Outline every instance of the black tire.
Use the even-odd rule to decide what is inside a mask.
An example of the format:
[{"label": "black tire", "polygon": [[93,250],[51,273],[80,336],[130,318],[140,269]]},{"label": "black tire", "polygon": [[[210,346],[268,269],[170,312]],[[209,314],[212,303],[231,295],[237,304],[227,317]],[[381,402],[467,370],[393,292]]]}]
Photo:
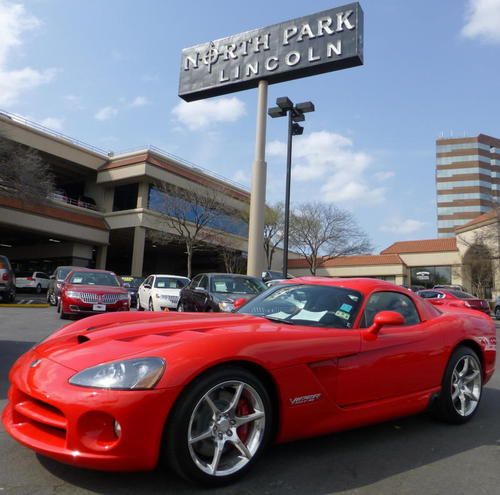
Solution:
[{"label": "black tire", "polygon": [[9,295],[8,302],[13,303],[15,303],[16,297],[16,291],[14,290],[12,290]]},{"label": "black tire", "polygon": [[66,313],[63,312],[62,307],[61,306],[59,317],[60,315],[60,319],[66,320],[70,318],[70,316]]},{"label": "black tire", "polygon": [[50,306],[57,306],[57,297],[56,297],[54,292],[53,291],[47,293],[47,301]]},{"label": "black tire", "polygon": [[182,302],[179,302],[177,309],[178,312],[185,312],[185,310],[184,306]]},{"label": "black tire", "polygon": [[148,303],[148,311],[150,311],[154,312],[154,308],[152,299],[150,298],[149,302]]},{"label": "black tire", "polygon": [[494,311],[495,317],[496,320],[500,320],[500,306],[496,306]]},{"label": "black tire", "polygon": [[[198,378],[187,387],[178,399],[171,413],[164,432],[163,447],[163,457],[171,468],[181,477],[191,482],[209,487],[223,486],[234,482],[246,473],[255,463],[272,439],[274,428],[274,413],[269,392],[257,377],[246,369],[229,365],[211,370]],[[250,460],[237,471],[231,474],[215,476],[207,473],[197,466],[191,455],[187,439],[188,439],[191,416],[205,394],[219,384],[233,380],[247,384],[258,394],[264,406],[265,420],[264,431],[260,440],[260,444]]]},{"label": "black tire", "polygon": [[[431,412],[436,418],[451,424],[462,424],[468,422],[477,412],[482,395],[483,382],[482,384],[483,373],[481,361],[475,351],[469,347],[465,346],[460,346],[453,352],[447,365],[443,379],[441,392],[432,405]],[[473,359],[479,371],[480,383],[478,390],[479,397],[475,406],[471,412],[464,415],[458,412],[452,397],[453,391],[452,383],[454,370],[458,363],[467,357]]]},{"label": "black tire", "polygon": [[37,284],[36,289],[35,287],[35,292],[36,294],[40,294],[42,291],[42,289],[41,284]]}]

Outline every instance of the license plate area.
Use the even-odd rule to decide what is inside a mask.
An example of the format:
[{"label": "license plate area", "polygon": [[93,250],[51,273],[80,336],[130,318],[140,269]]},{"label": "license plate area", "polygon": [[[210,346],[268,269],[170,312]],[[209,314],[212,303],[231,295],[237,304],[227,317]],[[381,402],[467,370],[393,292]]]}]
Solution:
[{"label": "license plate area", "polygon": [[94,312],[95,311],[106,311],[106,305],[102,304],[94,304],[92,308]]}]

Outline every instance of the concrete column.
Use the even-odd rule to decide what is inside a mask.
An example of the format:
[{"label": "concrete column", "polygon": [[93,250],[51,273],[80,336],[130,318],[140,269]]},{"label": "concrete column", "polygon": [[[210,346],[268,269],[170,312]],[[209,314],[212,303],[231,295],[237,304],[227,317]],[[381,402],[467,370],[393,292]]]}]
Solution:
[{"label": "concrete column", "polygon": [[137,277],[142,277],[145,243],[146,229],[142,227],[135,227],[134,230],[133,249],[132,256],[131,275]]},{"label": "concrete column", "polygon": [[266,128],[267,112],[267,103],[268,85],[267,81],[261,80],[258,87],[258,96],[255,151],[255,158],[252,169],[252,177],[250,211],[249,227],[248,248],[247,275],[260,277],[265,267],[264,238],[265,202],[266,188],[267,165],[265,159]]},{"label": "concrete column", "polygon": [[107,244],[102,246],[98,246],[97,248],[96,261],[96,268],[99,269],[106,269],[107,253],[108,248]]},{"label": "concrete column", "polygon": [[149,182],[145,181],[139,183],[138,191],[137,204],[137,208],[147,208],[148,206],[149,186]]},{"label": "concrete column", "polygon": [[106,187],[104,191],[103,196],[103,206],[104,212],[112,212],[113,210],[114,192],[114,188],[110,188]]}]

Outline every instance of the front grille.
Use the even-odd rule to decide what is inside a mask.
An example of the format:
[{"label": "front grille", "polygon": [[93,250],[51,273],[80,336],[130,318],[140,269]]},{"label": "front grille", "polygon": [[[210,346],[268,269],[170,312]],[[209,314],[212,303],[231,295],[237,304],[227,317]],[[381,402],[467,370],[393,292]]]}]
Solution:
[{"label": "front grille", "polygon": [[53,442],[63,445],[65,441],[67,428],[67,420],[62,411],[55,407],[43,401],[33,398],[13,387],[9,395],[13,405],[13,422],[19,425],[24,425],[24,428],[29,430],[35,438],[45,437],[49,436]]},{"label": "front grille", "polygon": [[114,304],[121,298],[121,294],[107,294],[99,295],[92,293],[82,292],[80,298],[84,303],[91,304],[97,303],[104,304]]},{"label": "front grille", "polygon": [[179,300],[179,296],[169,295],[165,295],[161,297],[163,298],[161,299],[166,300],[173,304],[177,304]]}]

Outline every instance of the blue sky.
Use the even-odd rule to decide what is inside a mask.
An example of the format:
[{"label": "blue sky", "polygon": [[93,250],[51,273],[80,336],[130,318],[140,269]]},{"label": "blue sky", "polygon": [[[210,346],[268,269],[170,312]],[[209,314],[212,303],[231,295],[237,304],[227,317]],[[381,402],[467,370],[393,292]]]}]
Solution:
[{"label": "blue sky", "polygon": [[[500,0],[423,0],[419,1],[365,0],[360,2],[365,14],[365,64],[361,67],[269,86],[269,106],[280,96],[289,96],[293,101],[314,100],[317,112],[307,115],[304,135],[294,140],[293,203],[322,199],[352,210],[361,226],[367,231],[377,251],[397,240],[436,238],[436,213],[434,175],[435,139],[443,135],[456,137],[484,133],[500,137],[500,107],[498,89],[500,78]],[[0,108],[28,117],[98,147],[119,152],[150,143],[248,186],[254,150],[256,89],[185,106],[177,96],[181,48],[337,6],[345,2],[318,1],[254,1],[236,9],[234,2],[102,0],[0,0]],[[286,119],[268,120],[268,202],[275,202],[284,198],[284,150]]]}]

